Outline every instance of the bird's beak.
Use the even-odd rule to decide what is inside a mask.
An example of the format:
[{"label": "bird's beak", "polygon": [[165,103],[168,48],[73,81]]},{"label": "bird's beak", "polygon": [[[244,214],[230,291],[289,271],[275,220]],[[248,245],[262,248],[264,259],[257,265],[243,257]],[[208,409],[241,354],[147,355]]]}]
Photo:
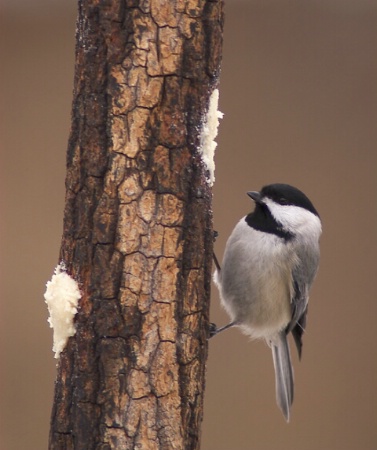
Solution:
[{"label": "bird's beak", "polygon": [[251,192],[247,192],[247,195],[253,199],[256,203],[261,204],[263,203],[262,198],[260,193],[256,191],[249,191]]}]

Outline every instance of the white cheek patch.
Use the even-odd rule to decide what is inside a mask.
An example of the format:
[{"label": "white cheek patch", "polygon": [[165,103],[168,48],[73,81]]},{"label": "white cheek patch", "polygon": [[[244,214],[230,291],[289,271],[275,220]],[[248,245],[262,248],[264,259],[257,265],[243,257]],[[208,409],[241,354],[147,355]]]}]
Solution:
[{"label": "white cheek patch", "polygon": [[268,207],[272,215],[278,222],[282,224],[285,229],[295,234],[306,234],[318,239],[322,231],[321,221],[320,221],[319,217],[306,209],[295,205],[281,205],[268,198],[264,198],[263,201]]}]

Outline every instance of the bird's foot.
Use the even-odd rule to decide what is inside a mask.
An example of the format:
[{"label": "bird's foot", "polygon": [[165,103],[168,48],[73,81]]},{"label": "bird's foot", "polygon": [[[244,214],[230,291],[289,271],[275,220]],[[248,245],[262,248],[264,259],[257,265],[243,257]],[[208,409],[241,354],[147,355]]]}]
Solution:
[{"label": "bird's foot", "polygon": [[214,323],[210,323],[209,326],[209,335],[208,339],[209,339],[216,335],[218,331],[217,325]]}]

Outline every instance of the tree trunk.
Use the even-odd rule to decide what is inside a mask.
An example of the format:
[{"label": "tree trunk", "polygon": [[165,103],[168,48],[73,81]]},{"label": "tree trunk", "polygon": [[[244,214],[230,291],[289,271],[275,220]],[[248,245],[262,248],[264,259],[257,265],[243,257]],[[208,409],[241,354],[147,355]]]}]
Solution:
[{"label": "tree trunk", "polygon": [[77,23],[75,80],[71,132],[68,148],[64,226],[60,255],[72,277],[78,281],[82,295],[75,320],[76,332],[60,356],[52,416],[49,449],[198,449],[202,416],[207,343],[212,251],[211,189],[207,181],[206,169],[199,154],[200,134],[210,95],[218,81],[221,53],[223,16],[221,0],[79,0],[79,14]]}]

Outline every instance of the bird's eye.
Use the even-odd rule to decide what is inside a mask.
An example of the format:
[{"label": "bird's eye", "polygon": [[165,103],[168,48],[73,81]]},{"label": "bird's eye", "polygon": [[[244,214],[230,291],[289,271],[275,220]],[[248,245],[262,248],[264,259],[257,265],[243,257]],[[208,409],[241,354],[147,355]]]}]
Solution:
[{"label": "bird's eye", "polygon": [[279,204],[283,205],[287,205],[288,203],[287,199],[283,197],[279,198]]}]

